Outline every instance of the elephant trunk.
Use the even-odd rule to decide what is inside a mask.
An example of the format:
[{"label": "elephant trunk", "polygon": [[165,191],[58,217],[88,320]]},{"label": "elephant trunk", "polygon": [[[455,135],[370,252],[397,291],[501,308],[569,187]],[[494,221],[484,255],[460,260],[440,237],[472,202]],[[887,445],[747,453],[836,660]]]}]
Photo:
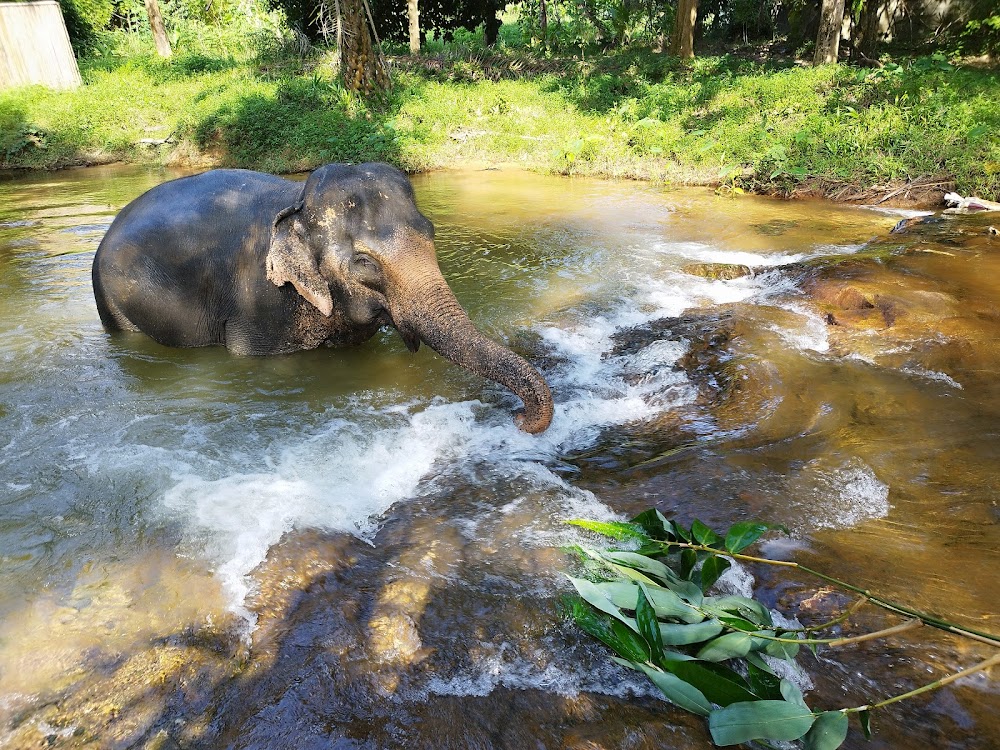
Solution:
[{"label": "elephant trunk", "polygon": [[411,279],[404,297],[390,312],[397,329],[409,347],[414,350],[421,340],[448,360],[479,375],[504,385],[522,399],[525,408],[515,416],[515,423],[524,431],[534,434],[544,431],[550,424],[553,414],[553,399],[547,383],[535,368],[514,352],[484,336],[473,324],[442,276],[438,273],[424,275],[416,284]]}]

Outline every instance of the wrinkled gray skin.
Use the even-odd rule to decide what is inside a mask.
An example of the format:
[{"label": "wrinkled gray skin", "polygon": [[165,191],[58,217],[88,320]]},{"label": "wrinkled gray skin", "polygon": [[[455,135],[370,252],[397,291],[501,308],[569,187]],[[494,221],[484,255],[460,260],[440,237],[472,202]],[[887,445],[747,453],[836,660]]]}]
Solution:
[{"label": "wrinkled gray skin", "polygon": [[451,361],[514,391],[525,403],[515,419],[522,430],[535,434],[548,428],[554,411],[550,390],[541,375],[522,358],[478,332],[443,278],[435,257],[432,224],[418,211],[408,177],[385,163],[354,166],[328,165],[315,170],[304,184],[246,170],[217,170],[165,183],[145,193],[122,210],[100,244],[93,265],[93,284],[100,318],[108,331],[141,331],[162,344],[182,347],[224,345],[238,356],[282,354],[326,345],[343,346],[365,342],[385,323],[394,326],[412,352],[423,342]]}]

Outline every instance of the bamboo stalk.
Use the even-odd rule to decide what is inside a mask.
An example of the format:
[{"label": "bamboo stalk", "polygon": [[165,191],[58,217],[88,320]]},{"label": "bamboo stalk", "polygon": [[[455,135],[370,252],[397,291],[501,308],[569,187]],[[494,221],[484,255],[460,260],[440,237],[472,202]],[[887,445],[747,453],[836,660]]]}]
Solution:
[{"label": "bamboo stalk", "polygon": [[877,639],[904,632],[920,627],[924,624],[918,619],[914,618],[892,627],[877,631],[856,636],[834,639],[827,642],[827,646],[835,647]]},{"label": "bamboo stalk", "polygon": [[656,540],[661,545],[706,552],[745,561],[772,565],[796,569],[858,594],[882,609],[912,618],[916,618],[925,624],[941,630],[966,637],[1000,648],[1000,637],[971,628],[954,624],[919,611],[896,603],[834,577],[812,569],[793,561],[776,560],[737,553],[730,553],[704,545],[679,542]]},{"label": "bamboo stalk", "polygon": [[846,709],[842,709],[842,713],[852,713],[877,709],[942,687],[961,678],[990,668],[1000,663],[1000,652],[974,666],[952,674],[921,687],[873,704]]}]

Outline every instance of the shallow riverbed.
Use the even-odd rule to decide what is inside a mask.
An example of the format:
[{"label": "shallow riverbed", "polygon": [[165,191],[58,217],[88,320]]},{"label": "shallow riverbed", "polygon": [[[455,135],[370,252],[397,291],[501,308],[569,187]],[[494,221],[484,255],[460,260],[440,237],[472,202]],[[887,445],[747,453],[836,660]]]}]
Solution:
[{"label": "shallow riverbed", "polygon": [[[180,173],[111,167],[32,176],[0,183],[0,747],[467,748],[701,748],[709,745],[702,721],[673,709],[562,618],[558,607],[573,560],[559,549],[582,539],[566,518],[623,518],[649,507],[721,527],[750,518],[784,523],[793,534],[770,537],[762,548],[978,629],[1000,634],[997,588],[1000,565],[1000,240],[987,234],[988,218],[948,219],[889,236],[899,213],[827,204],[715,196],[713,192],[492,171],[427,174],[413,178],[421,210],[434,222],[441,269],[477,325],[537,363],[554,389],[557,407],[552,427],[539,437],[521,434],[510,421],[514,397],[448,364],[426,347],[412,355],[390,329],[358,349],[315,351],[268,359],[234,358],[221,349],[170,350],[139,336],[111,337],[101,329],[89,281],[93,252],[117,211],[141,192]],[[799,657],[809,702],[823,708],[857,705],[899,693],[987,658],[990,649],[922,629],[895,639]],[[981,674],[876,715],[871,745],[853,725],[847,747],[1000,747],[1000,686]],[[746,569],[727,584],[746,589],[752,572],[762,596],[794,616],[817,583]],[[880,628],[896,621],[865,609],[856,624]],[[720,263],[747,266],[752,274],[718,278]]]}]

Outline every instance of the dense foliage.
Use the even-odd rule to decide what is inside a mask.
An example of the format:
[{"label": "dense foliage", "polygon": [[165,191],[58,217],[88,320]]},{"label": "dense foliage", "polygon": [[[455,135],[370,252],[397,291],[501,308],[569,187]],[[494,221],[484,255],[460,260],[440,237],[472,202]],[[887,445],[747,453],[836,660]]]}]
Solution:
[{"label": "dense foliage", "polygon": [[[674,26],[678,0],[524,0],[510,4],[495,0],[420,0],[419,4],[422,39],[451,39],[456,30],[485,30],[487,44],[497,40],[501,20],[510,27],[503,33],[503,41],[566,51],[595,46],[604,51],[636,45],[662,45]],[[992,0],[957,0],[947,3],[930,0],[906,0],[892,4],[892,13],[887,12],[888,0],[845,0],[850,56],[856,56],[855,48],[862,47],[869,57],[886,45],[924,52],[940,51],[965,54],[996,54],[1000,46],[1000,17]],[[783,42],[788,52],[805,52],[817,35],[821,0],[700,0],[696,29],[697,42],[703,46]],[[169,29],[195,19],[213,25],[233,23],[253,25],[261,13],[280,10],[289,24],[315,42],[332,34],[337,0],[212,0],[164,0],[161,4]],[[102,32],[116,28],[139,29],[146,18],[142,0],[59,0],[74,43],[83,48]],[[387,0],[368,0],[381,40],[404,43],[407,37],[407,3]]]}]

